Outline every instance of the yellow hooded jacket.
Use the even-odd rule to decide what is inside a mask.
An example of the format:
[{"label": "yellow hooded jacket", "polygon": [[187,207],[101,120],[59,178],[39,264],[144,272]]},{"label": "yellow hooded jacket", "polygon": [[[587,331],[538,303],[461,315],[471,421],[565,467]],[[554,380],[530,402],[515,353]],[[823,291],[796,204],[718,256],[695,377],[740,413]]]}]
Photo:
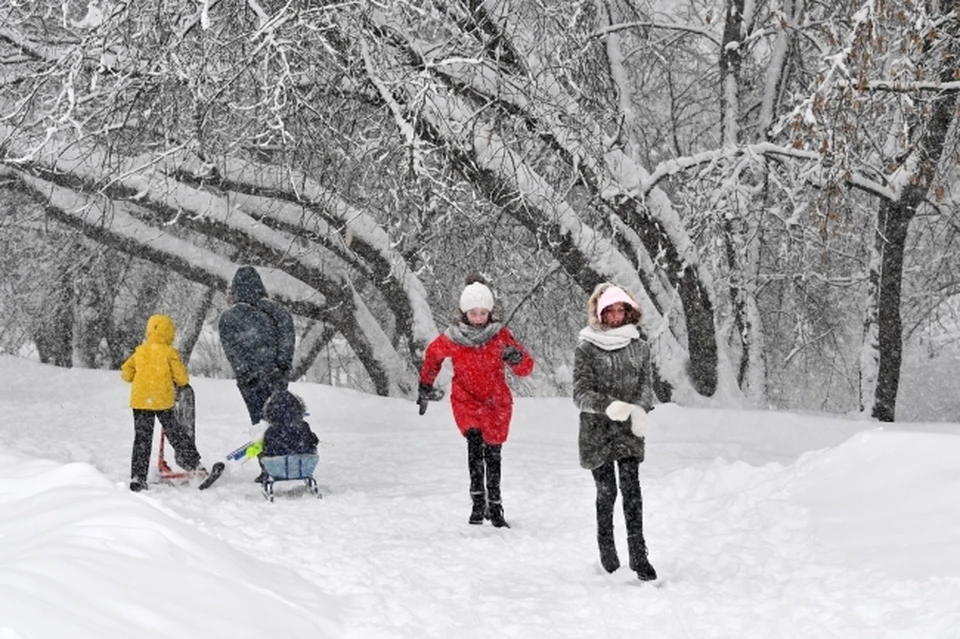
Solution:
[{"label": "yellow hooded jacket", "polygon": [[121,368],[121,378],[127,382],[132,382],[130,401],[131,409],[164,410],[173,408],[175,400],[174,384],[185,387],[189,382],[188,372],[181,360],[178,352],[172,345],[175,334],[175,326],[173,320],[165,315],[153,315],[148,319],[144,343],[137,347],[132,356],[124,362]]}]

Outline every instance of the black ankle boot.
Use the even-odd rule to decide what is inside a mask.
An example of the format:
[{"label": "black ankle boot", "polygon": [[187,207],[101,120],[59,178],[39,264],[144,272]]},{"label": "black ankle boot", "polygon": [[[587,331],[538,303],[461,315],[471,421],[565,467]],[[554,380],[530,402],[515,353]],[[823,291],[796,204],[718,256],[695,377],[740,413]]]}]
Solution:
[{"label": "black ankle boot", "polygon": [[650,563],[648,559],[647,550],[644,538],[640,536],[628,537],[628,542],[630,557],[630,568],[637,573],[638,579],[642,581],[651,581],[657,579],[657,574],[654,568]]},{"label": "black ankle boot", "polygon": [[621,565],[619,560],[615,542],[612,536],[598,536],[598,543],[600,554],[600,558],[601,564],[605,571],[609,573],[615,572]]},{"label": "black ankle boot", "polygon": [[502,503],[498,501],[496,502],[491,501],[489,504],[488,513],[489,518],[493,526],[499,528],[510,527],[508,523],[504,518],[504,515]]},{"label": "black ankle boot", "polygon": [[477,493],[471,493],[472,505],[472,510],[467,523],[474,525],[481,525],[486,517],[486,495],[482,492]]}]

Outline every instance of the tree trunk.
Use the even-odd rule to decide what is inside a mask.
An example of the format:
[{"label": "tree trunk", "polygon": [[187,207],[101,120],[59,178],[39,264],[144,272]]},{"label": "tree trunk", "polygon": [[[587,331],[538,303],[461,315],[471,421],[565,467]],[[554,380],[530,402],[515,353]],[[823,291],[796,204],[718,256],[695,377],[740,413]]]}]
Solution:
[{"label": "tree trunk", "polygon": [[877,317],[879,358],[874,402],[872,410],[872,417],[884,422],[894,422],[902,356],[902,331],[900,310],[904,253],[909,225],[913,215],[905,203],[885,202],[881,204],[878,216],[877,250],[880,256],[879,283],[877,302]]},{"label": "tree trunk", "polygon": [[[44,300],[44,307],[39,324],[35,327],[32,336],[41,362],[62,367],[73,367],[73,351],[75,300],[75,290],[72,271],[64,267],[59,274],[59,279],[48,298]],[[79,248],[79,242],[73,246],[75,253]]]},{"label": "tree trunk", "polygon": [[208,314],[212,307],[216,289],[212,287],[206,287],[197,303],[193,305],[190,318],[184,324],[179,333],[179,348],[181,359],[185,362],[189,362],[193,351],[200,337]]},{"label": "tree trunk", "polygon": [[337,333],[336,329],[322,322],[312,322],[307,330],[301,337],[289,379],[296,380],[304,376],[313,364],[318,356]]},{"label": "tree trunk", "polygon": [[[876,285],[877,343],[879,357],[871,416],[883,422],[894,422],[902,358],[901,298],[904,254],[909,224],[926,198],[933,184],[948,135],[955,119],[957,104],[957,92],[954,88],[931,99],[929,111],[913,114],[909,121],[911,146],[910,152],[900,165],[900,170],[908,173],[910,180],[903,180],[899,200],[881,202],[878,214],[876,249],[879,254],[879,280]],[[944,22],[944,30],[952,30],[943,51],[936,55],[940,82],[950,82],[956,75],[960,33],[956,33],[956,20]],[[950,13],[960,4],[960,0],[950,0],[939,8],[944,16]],[[868,324],[866,338],[873,333]]]}]

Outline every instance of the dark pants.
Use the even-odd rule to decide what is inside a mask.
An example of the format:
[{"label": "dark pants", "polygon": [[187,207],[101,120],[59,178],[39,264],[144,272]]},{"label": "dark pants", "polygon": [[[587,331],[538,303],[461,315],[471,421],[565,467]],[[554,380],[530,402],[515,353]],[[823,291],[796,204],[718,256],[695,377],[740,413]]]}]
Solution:
[{"label": "dark pants", "polygon": [[146,482],[151,457],[155,418],[159,420],[175,452],[175,462],[185,470],[195,470],[200,464],[200,457],[193,438],[176,420],[172,409],[157,411],[151,410],[133,409],[134,425],[135,432],[131,463],[131,478]]},{"label": "dark pants", "polygon": [[628,538],[643,540],[642,497],[638,475],[639,459],[632,457],[608,462],[592,471],[597,490],[596,508],[598,540],[602,547],[606,543],[613,544],[613,529],[614,507],[617,496],[617,473],[619,476],[619,488],[623,498],[623,509]]},{"label": "dark pants", "polygon": [[238,381],[237,385],[248,410],[252,424],[257,424],[262,420],[263,414],[263,408],[266,402],[273,393],[277,390],[285,390],[288,385],[286,380],[279,380],[275,382],[259,382],[252,384],[243,384]]},{"label": "dark pants", "polygon": [[[470,479],[470,492],[472,496],[483,495],[485,486],[487,500],[494,503],[501,503],[501,445],[492,445],[485,443],[479,429],[472,428],[467,431],[466,436],[468,448],[468,467]],[[486,478],[486,486],[483,485]]]}]

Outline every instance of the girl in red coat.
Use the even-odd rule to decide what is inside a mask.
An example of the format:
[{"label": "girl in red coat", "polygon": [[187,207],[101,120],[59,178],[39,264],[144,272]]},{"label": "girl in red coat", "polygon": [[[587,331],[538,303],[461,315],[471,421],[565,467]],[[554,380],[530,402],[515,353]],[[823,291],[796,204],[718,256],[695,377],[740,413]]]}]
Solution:
[{"label": "girl in red coat", "polygon": [[458,321],[430,343],[426,350],[420,377],[418,401],[424,414],[427,400],[438,400],[443,394],[432,387],[445,359],[451,357],[453,368],[450,397],[455,421],[467,442],[472,511],[468,521],[472,524],[481,524],[486,517],[496,527],[509,527],[504,518],[500,487],[502,444],[507,440],[512,412],[513,398],[505,378],[505,367],[509,366],[515,375],[526,376],[532,372],[534,363],[531,357],[494,315],[494,297],[481,276],[470,277],[460,297]]}]

